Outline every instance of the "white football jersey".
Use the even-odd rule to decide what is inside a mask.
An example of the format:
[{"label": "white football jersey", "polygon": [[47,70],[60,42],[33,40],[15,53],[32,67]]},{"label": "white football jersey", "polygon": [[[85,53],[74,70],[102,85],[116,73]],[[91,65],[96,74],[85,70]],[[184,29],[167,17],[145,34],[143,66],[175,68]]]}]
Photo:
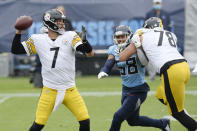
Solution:
[{"label": "white football jersey", "polygon": [[73,31],[70,31],[66,32],[62,35],[58,36],[54,41],[49,38],[47,34],[33,34],[27,41],[21,42],[24,47],[28,55],[33,55],[37,53],[40,59],[42,65],[42,69],[43,85],[48,87],[49,88],[60,90],[64,90],[72,87],[75,86],[75,51],[77,46],[81,44],[82,44],[82,42],[79,36]]},{"label": "white football jersey", "polygon": [[147,29],[149,30],[145,30],[142,34],[143,37],[142,46],[147,57],[148,57],[150,64],[151,62],[156,69],[158,73],[159,72],[160,72],[161,67],[167,62],[178,59],[184,59],[184,57],[178,52],[177,47],[177,39],[175,35],[171,32],[165,30],[157,29]]}]

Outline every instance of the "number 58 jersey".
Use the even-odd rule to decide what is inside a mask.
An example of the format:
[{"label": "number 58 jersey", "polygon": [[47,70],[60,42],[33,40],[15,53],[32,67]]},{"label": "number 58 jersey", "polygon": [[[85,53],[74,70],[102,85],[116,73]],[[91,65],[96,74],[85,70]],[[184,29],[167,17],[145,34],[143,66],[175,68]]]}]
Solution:
[{"label": "number 58 jersey", "polygon": [[127,87],[130,88],[134,89],[139,91],[140,90],[147,91],[150,90],[145,87],[146,88],[136,88],[137,86],[142,85],[146,82],[145,77],[145,67],[142,66],[136,54],[132,55],[128,60],[121,62],[119,61],[119,57],[117,53],[116,54],[117,45],[112,45],[114,46],[110,46],[108,51],[108,55],[113,55],[115,58],[116,64],[120,72],[121,77],[122,81],[122,85]]},{"label": "number 58 jersey", "polygon": [[24,47],[28,55],[31,55],[38,54],[39,57],[42,65],[42,69],[43,85],[53,89],[62,90],[75,86],[75,55],[76,47],[81,44],[82,44],[82,42],[79,36],[73,31],[68,31],[64,33],[64,34],[57,37],[56,40],[51,40],[48,36],[48,34],[33,34],[27,41],[21,42]]}]

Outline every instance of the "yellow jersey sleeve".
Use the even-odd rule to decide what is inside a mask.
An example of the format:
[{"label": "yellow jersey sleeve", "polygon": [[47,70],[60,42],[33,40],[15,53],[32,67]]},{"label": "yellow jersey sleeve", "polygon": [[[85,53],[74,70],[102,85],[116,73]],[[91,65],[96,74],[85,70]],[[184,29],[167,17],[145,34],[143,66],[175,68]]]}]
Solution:
[{"label": "yellow jersey sleeve", "polygon": [[28,55],[35,55],[36,53],[36,49],[34,44],[34,40],[30,37],[27,41],[22,42],[23,45]]},{"label": "yellow jersey sleeve", "polygon": [[78,36],[80,35],[75,34],[77,35],[74,35],[72,42],[72,48],[76,50],[77,46],[78,46],[83,43],[82,42],[82,41],[80,37]]}]

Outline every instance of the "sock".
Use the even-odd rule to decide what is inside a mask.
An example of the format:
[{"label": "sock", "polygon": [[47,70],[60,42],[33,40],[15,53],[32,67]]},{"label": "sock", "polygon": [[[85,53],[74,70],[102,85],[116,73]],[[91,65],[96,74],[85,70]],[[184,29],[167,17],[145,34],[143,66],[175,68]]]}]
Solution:
[{"label": "sock", "polygon": [[44,126],[45,125],[40,125],[34,122],[30,129],[28,130],[31,131],[41,131]]},{"label": "sock", "polygon": [[89,119],[85,119],[87,120],[79,121],[80,126],[79,131],[90,131],[90,120]]}]

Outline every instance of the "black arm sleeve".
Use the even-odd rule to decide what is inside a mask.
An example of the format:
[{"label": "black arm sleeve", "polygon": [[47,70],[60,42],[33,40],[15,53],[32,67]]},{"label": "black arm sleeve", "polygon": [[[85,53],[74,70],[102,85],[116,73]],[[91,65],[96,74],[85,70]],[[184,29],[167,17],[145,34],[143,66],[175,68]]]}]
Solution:
[{"label": "black arm sleeve", "polygon": [[26,54],[26,52],[22,44],[21,43],[21,34],[16,34],[12,42],[11,52],[14,54]]},{"label": "black arm sleeve", "polygon": [[84,39],[83,44],[79,45],[76,49],[76,50],[81,52],[84,53],[90,53],[92,51],[92,47],[86,39],[85,41]]}]

